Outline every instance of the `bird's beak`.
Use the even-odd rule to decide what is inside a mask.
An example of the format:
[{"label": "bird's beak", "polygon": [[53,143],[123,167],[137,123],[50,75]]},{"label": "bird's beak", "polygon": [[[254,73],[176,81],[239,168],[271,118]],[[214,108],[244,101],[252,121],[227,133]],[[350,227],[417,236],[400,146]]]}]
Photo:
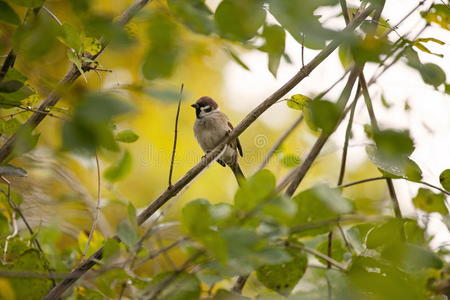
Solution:
[{"label": "bird's beak", "polygon": [[196,109],[198,108],[198,104],[196,103],[195,103],[190,106]]}]

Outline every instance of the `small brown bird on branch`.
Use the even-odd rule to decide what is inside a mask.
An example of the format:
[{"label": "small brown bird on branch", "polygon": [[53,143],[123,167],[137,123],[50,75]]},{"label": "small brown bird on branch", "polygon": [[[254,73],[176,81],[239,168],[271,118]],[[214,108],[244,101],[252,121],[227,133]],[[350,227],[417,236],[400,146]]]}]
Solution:
[{"label": "small brown bird on branch", "polygon": [[[190,105],[196,109],[196,120],[194,126],[194,133],[197,140],[202,149],[207,153],[211,151],[232,131],[233,127],[227,116],[219,110],[218,104],[210,97],[206,96],[199,98],[194,104]],[[217,160],[218,163],[224,167],[228,165],[233,172],[239,184],[245,179],[245,177],[238,163],[238,153],[243,156],[242,148],[238,138],[228,143],[223,153]]]}]

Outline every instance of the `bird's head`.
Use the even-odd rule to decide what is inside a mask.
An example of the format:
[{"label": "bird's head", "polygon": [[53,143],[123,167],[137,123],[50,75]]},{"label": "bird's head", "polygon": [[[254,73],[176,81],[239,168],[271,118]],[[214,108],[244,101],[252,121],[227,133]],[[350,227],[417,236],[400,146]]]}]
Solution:
[{"label": "bird's head", "polygon": [[206,96],[202,96],[204,97],[199,98],[195,103],[191,105],[196,110],[196,114],[197,118],[201,118],[205,116],[218,109],[218,104],[211,98]]}]

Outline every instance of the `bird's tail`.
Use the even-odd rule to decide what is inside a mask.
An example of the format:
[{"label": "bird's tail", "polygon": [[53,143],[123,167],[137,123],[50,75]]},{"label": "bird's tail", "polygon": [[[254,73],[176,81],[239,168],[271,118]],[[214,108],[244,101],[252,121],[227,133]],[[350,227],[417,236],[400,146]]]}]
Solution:
[{"label": "bird's tail", "polygon": [[230,167],[233,172],[234,176],[235,176],[237,181],[240,187],[242,183],[246,179],[244,174],[241,169],[238,163],[236,162],[235,164],[231,165],[230,166]]}]

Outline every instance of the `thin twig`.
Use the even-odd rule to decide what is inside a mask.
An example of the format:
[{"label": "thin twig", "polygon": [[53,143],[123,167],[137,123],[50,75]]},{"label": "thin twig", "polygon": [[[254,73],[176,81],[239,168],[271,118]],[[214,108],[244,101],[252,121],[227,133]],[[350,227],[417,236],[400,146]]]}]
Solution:
[{"label": "thin twig", "polygon": [[90,232],[89,233],[88,240],[86,244],[85,249],[82,256],[84,258],[86,255],[88,251],[90,243],[93,237],[97,224],[100,213],[101,190],[101,176],[100,165],[97,150],[95,154],[95,158],[97,173],[97,200],[95,210],[95,215]]},{"label": "thin twig", "polygon": [[356,181],[349,183],[338,185],[337,188],[345,188],[349,187],[363,183],[374,181],[383,180],[387,178],[388,177],[381,176],[379,177],[369,178]]},{"label": "thin twig", "polygon": [[292,124],[279,138],[268,152],[264,158],[262,162],[255,173],[258,172],[264,168],[268,163],[272,157],[280,147],[283,143],[298,126],[299,126],[303,119],[303,115],[302,113]]},{"label": "thin twig", "polygon": [[353,249],[352,245],[350,243],[347,238],[345,233],[342,227],[338,221],[337,224],[336,224],[347,248],[350,253],[352,253]]},{"label": "thin twig", "polygon": [[183,93],[184,85],[182,82],[180,90],[178,105],[177,108],[175,121],[174,136],[173,146],[172,153],[168,183],[168,188],[172,188],[172,176],[175,158],[177,141],[178,129],[178,123],[180,111],[180,109]]},{"label": "thin twig", "polygon": [[304,67],[304,39],[305,35],[306,34],[302,33],[302,37],[301,52],[301,57],[302,67]]},{"label": "thin twig", "polygon": [[303,245],[299,245],[294,243],[288,242],[284,244],[288,247],[295,248],[307,252],[324,260],[328,263],[334,266],[343,271],[346,271],[346,266],[338,262],[330,257],[322,253],[310,248]]},{"label": "thin twig", "polygon": [[63,25],[62,23],[53,12],[50,11],[47,7],[43,6],[42,8],[48,13],[53,20],[55,20],[56,23],[61,26]]},{"label": "thin twig", "polygon": [[[38,109],[35,109],[31,107],[25,106],[9,103],[4,102],[0,102],[0,105],[2,105],[14,107],[23,110],[23,112],[33,112],[38,113],[45,114],[49,116],[54,117],[61,120],[68,120],[63,117],[56,115],[52,113],[47,110],[43,111]],[[3,117],[5,117],[4,115]]]},{"label": "thin twig", "polygon": [[[376,177],[364,179],[344,184],[338,185],[337,188],[345,188],[364,183],[374,181],[384,180],[390,177],[380,176],[380,177]],[[402,179],[411,182],[425,185],[427,186],[437,190],[445,194],[450,196],[450,192],[447,191],[439,187],[424,181],[409,181],[408,179],[404,178],[390,178],[394,180],[398,180]]]},{"label": "thin twig", "polygon": [[338,181],[338,185],[342,184],[345,174],[346,165],[348,149],[349,141],[351,136],[352,128],[353,121],[356,108],[357,100],[359,99],[360,93],[360,86],[359,84],[354,99],[350,107],[350,113],[345,135],[343,150],[342,154],[340,171]]}]

